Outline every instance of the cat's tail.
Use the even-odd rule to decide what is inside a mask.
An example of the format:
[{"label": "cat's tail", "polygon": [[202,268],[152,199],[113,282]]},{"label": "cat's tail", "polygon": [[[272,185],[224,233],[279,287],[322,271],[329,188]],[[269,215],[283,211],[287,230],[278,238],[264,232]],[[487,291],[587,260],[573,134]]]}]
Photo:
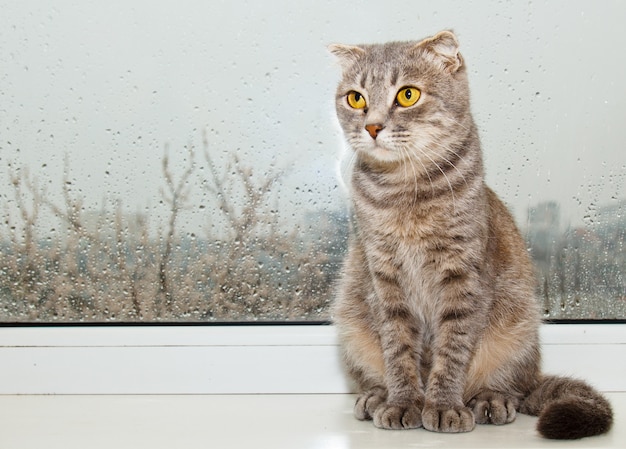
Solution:
[{"label": "cat's tail", "polygon": [[602,434],[609,430],[613,421],[613,414],[611,406],[607,399],[599,392],[585,382],[565,377],[551,376],[543,376],[538,386],[522,403],[520,409],[522,413],[538,416],[537,429],[542,436],[552,439],[575,439]]}]

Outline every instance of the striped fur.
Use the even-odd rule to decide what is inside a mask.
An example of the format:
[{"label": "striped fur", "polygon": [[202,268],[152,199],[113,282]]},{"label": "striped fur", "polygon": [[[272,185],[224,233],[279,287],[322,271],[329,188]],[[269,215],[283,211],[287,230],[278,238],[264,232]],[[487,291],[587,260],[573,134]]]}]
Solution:
[{"label": "striped fur", "polygon": [[[479,138],[470,110],[466,69],[455,35],[446,31],[422,41],[360,46],[334,45],[330,48],[344,67],[336,98],[337,115],[355,159],[351,183],[356,224],[340,281],[333,316],[340,331],[347,368],[361,390],[354,408],[357,419],[372,419],[377,427],[394,429],[424,427],[429,430],[445,432],[471,431],[477,423],[505,424],[514,420],[517,411],[540,415],[539,430],[547,438],[576,438],[606,432],[613,421],[610,406],[598,392],[581,382],[541,375],[538,335],[540,316],[534,294],[533,269],[522,238],[505,206],[485,184]],[[405,86],[420,88],[421,96],[415,105],[403,108],[395,100],[397,92]],[[346,95],[353,90],[366,100],[366,108],[356,109],[349,105]]]}]

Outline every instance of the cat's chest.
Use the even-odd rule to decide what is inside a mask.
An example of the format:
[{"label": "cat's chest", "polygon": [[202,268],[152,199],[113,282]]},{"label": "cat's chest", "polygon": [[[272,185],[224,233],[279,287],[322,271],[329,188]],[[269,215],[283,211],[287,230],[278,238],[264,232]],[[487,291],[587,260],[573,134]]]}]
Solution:
[{"label": "cat's chest", "polygon": [[[441,237],[442,229],[432,217],[423,217],[411,210],[396,209],[383,211],[361,210],[357,206],[357,225],[362,242],[370,259],[376,259],[393,261],[393,265],[402,271],[402,279],[410,280],[423,279],[428,273],[429,261],[432,257],[432,248]],[[415,287],[407,284],[408,288]]]},{"label": "cat's chest", "polygon": [[392,277],[396,279],[407,303],[423,323],[431,322],[437,315],[439,309],[438,292],[437,286],[440,275],[434,262],[429,239],[422,227],[413,228],[405,223],[402,226],[404,234],[399,232],[391,233],[380,230],[361,233],[361,238],[370,267],[384,267],[383,273],[390,269],[389,274],[393,273]]},{"label": "cat's chest", "polygon": [[423,207],[423,205],[408,202],[400,204],[389,204],[385,207],[374,208],[361,204],[356,204],[357,219],[360,228],[370,235],[375,235],[377,239],[382,239],[389,243],[393,242],[394,246],[401,245],[413,247],[417,250],[440,236],[444,232],[445,220],[441,217],[446,213],[433,207]]},{"label": "cat's chest", "polygon": [[353,200],[358,219],[364,226],[395,238],[417,241],[427,239],[438,231],[450,215],[449,205],[451,203],[445,195],[435,198],[424,194],[417,184],[416,180],[412,178],[408,181],[403,171],[398,174],[387,173],[383,174],[365,171],[355,173],[353,180]]}]

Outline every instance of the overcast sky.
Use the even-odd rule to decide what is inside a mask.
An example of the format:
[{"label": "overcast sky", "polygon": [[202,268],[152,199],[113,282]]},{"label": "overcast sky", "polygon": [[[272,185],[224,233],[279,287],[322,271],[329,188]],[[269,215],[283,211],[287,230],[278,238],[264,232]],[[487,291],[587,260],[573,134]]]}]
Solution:
[{"label": "overcast sky", "polygon": [[[337,208],[342,205],[336,167],[344,143],[334,116],[333,96],[340,71],[325,47],[331,42],[356,43],[419,39],[443,29],[455,29],[469,69],[474,114],[480,129],[489,182],[508,203],[523,226],[528,206],[551,199],[561,203],[564,225],[588,225],[597,206],[610,205],[625,197],[626,88],[624,84],[626,36],[626,1],[447,2],[443,1],[273,1],[207,0],[0,1],[0,201],[13,205],[7,165],[29,167],[31,175],[59,201],[65,156],[69,161],[69,176],[76,193],[85,198],[87,208],[99,208],[103,202],[121,199],[127,210],[158,216],[164,212],[158,192],[163,183],[161,162],[167,142],[173,168],[181,174],[188,154],[183,148],[189,144],[199,146],[206,130],[213,156],[220,162],[232,151],[259,176],[271,169],[283,169],[286,173],[276,198],[283,219],[302,217],[306,211],[320,207]],[[193,180],[193,208],[180,217],[187,230],[206,222],[207,208],[214,204],[201,188],[203,158],[197,154],[198,170]]]}]

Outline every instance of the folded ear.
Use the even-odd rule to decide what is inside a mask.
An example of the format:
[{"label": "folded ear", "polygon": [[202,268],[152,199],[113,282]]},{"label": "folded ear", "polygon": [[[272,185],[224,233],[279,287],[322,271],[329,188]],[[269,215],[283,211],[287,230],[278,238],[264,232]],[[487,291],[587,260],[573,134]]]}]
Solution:
[{"label": "folded ear", "polygon": [[365,54],[365,50],[361,47],[348,45],[338,44],[332,44],[328,46],[328,50],[336,56],[341,66],[345,69],[353,64],[359,60]]},{"label": "folded ear", "polygon": [[432,54],[435,60],[441,63],[443,69],[451,73],[458,71],[463,65],[463,59],[459,51],[459,43],[453,32],[445,30],[438,33],[434,36],[421,41],[418,45],[418,47],[426,50]]}]

